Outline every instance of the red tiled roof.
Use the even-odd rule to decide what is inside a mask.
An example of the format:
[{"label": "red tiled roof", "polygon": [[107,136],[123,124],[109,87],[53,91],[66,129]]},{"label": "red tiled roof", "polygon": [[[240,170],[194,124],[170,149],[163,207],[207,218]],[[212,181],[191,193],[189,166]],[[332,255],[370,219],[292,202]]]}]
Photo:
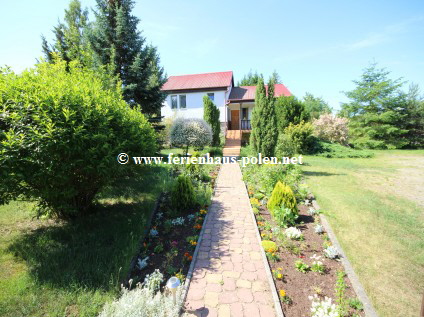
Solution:
[{"label": "red tiled roof", "polygon": [[219,88],[232,86],[233,78],[233,71],[228,71],[226,72],[221,72],[198,74],[188,75],[174,76],[170,76],[167,81],[162,88],[163,91],[185,90],[190,89],[215,88]]},{"label": "red tiled roof", "polygon": [[[256,86],[241,86],[239,87],[233,87],[230,94],[229,99],[230,102],[245,100],[255,100]],[[291,94],[289,90],[282,84],[275,84],[275,89],[274,96],[278,97],[282,95],[287,96],[291,96]],[[268,90],[268,86],[266,85],[265,87],[267,92]]]}]

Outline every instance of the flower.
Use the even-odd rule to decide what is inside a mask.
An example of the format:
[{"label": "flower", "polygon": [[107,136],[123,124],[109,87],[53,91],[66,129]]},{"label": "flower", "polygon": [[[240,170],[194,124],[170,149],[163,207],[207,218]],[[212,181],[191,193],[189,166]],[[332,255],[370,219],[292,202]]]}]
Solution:
[{"label": "flower", "polygon": [[282,274],[280,273],[278,273],[277,276],[278,279],[282,279]]},{"label": "flower", "polygon": [[200,212],[201,215],[203,215],[207,213],[208,212],[204,209],[201,209]]},{"label": "flower", "polygon": [[202,227],[200,224],[195,224],[193,228],[196,229],[200,230]]},{"label": "flower", "polygon": [[281,297],[285,297],[286,295],[286,294],[285,290],[280,290],[279,293]]},{"label": "flower", "polygon": [[171,242],[171,246],[173,247],[177,247],[178,243],[178,242],[174,240],[174,241]]}]

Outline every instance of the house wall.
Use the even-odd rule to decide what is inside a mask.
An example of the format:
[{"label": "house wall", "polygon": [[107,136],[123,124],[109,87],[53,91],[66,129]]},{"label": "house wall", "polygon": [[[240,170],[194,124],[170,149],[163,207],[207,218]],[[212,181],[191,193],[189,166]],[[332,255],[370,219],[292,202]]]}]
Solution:
[{"label": "house wall", "polygon": [[[225,106],[227,97],[230,94],[225,91],[208,91],[206,92],[197,92],[183,93],[169,94],[164,101],[164,105],[161,109],[161,114],[166,118],[176,118],[180,117],[187,118],[198,118],[203,119],[203,96],[207,95],[207,93],[214,93],[214,102],[220,111],[220,122],[226,122],[226,110]],[[178,109],[171,109],[171,95],[177,95],[178,105]],[[179,95],[186,95],[186,109],[181,109],[179,104],[180,100]]]}]

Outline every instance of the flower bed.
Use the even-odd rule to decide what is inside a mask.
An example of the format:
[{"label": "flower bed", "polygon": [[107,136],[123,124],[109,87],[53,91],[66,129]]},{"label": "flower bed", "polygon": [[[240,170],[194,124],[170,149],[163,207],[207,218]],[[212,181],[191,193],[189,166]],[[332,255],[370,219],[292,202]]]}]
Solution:
[{"label": "flower bed", "polygon": [[[160,198],[156,211],[152,218],[151,228],[146,235],[136,260],[136,264],[130,273],[130,284],[134,286],[136,284],[143,281],[146,275],[152,274],[155,270],[159,270],[163,275],[163,281],[161,285],[162,287],[171,276],[177,276],[183,284],[191,262],[193,253],[196,247],[198,238],[208,207],[206,204],[197,204],[189,209],[176,211],[173,205],[170,193],[164,193]],[[208,193],[212,194],[212,188],[219,170],[219,166],[215,166],[209,173],[209,178],[199,181],[199,186],[209,188]]]},{"label": "flower bed", "polygon": [[[343,266],[339,260],[337,249],[333,246],[320,223],[319,212],[304,204],[298,204],[293,212],[288,208],[273,209],[273,213],[266,207],[271,195],[270,191],[262,190],[262,183],[270,187],[269,180],[263,180],[264,174],[274,174],[280,175],[280,181],[286,181],[293,188],[298,201],[304,201],[307,195],[299,190],[305,187],[299,185],[300,177],[294,177],[290,170],[281,171],[281,167],[275,166],[276,172],[272,173],[272,167],[259,167],[249,170],[245,178],[248,184],[248,192],[262,240],[263,245],[284,312],[286,317],[295,316],[364,316],[362,304],[357,299],[350,282],[343,271]],[[266,168],[268,171],[261,171],[261,168]]]}]

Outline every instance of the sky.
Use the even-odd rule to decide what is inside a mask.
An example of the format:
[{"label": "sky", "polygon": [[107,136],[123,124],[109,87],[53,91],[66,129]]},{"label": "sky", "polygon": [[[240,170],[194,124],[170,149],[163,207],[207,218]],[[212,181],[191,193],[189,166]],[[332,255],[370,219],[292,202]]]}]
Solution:
[{"label": "sky", "polygon": [[[267,79],[274,70],[279,74],[282,81],[295,96],[302,98],[307,91],[325,100],[337,111],[340,107],[340,103],[348,101],[342,92],[354,89],[353,80],[359,79],[364,68],[374,61],[391,72],[390,77],[394,79],[401,77],[409,82],[417,83],[424,92],[424,0],[357,0],[353,1],[333,0],[262,0],[228,1],[178,0],[160,0],[156,1],[136,0],[133,14],[140,19],[139,27],[148,42],[156,46],[161,57],[161,62],[168,76],[233,70],[235,83],[251,70],[261,72]],[[0,5],[0,66],[7,65],[17,72],[32,66],[41,55],[41,34],[52,40],[52,29],[63,16],[70,0],[31,0],[9,1],[1,0]],[[95,8],[95,0],[81,0],[82,7]]]}]

